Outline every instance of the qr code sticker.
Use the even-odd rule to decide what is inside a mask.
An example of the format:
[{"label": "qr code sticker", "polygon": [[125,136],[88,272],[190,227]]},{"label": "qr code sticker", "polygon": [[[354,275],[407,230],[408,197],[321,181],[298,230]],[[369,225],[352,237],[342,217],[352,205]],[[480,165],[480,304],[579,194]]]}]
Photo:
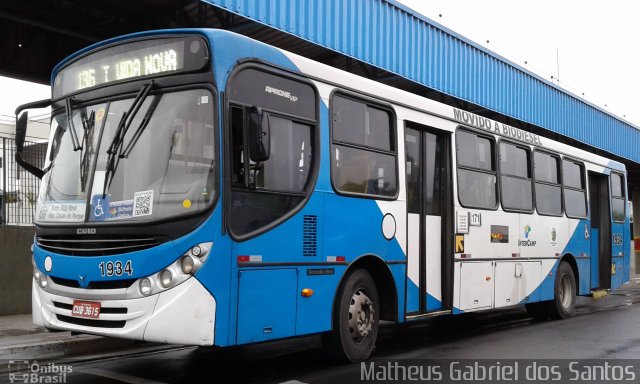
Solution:
[{"label": "qr code sticker", "polygon": [[135,217],[148,215],[152,215],[153,199],[154,190],[150,190],[146,191],[142,191],[134,193],[134,209],[133,216]]}]

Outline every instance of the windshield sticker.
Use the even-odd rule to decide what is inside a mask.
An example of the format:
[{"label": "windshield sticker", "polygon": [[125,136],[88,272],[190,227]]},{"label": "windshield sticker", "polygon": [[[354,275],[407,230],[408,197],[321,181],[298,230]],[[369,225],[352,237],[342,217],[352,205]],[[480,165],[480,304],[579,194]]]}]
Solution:
[{"label": "windshield sticker", "polygon": [[134,193],[134,207],[133,216],[136,217],[150,215],[152,215],[153,199],[154,190],[149,190],[147,191],[142,191]]},{"label": "windshield sticker", "polygon": [[90,219],[92,221],[106,221],[109,215],[110,195],[96,194],[92,196],[91,202]]},{"label": "windshield sticker", "polygon": [[134,200],[124,200],[122,201],[111,202],[109,206],[109,220],[114,220],[125,219],[133,217],[133,210]]},{"label": "windshield sticker", "polygon": [[99,109],[96,114],[96,122],[97,122],[101,121],[104,117],[105,113],[105,108],[103,107]]},{"label": "windshield sticker", "polygon": [[69,202],[65,203],[47,203],[43,205],[38,215],[38,220],[43,221],[72,222],[84,221],[86,204],[83,202]]}]

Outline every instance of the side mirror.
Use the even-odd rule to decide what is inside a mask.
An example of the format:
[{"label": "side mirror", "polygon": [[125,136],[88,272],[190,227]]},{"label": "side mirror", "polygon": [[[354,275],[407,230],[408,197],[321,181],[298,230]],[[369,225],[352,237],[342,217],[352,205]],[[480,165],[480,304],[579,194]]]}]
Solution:
[{"label": "side mirror", "polygon": [[15,138],[16,142],[15,142],[18,153],[23,151],[26,136],[28,116],[28,112],[23,112],[20,116],[16,121],[16,131]]},{"label": "side mirror", "polygon": [[263,162],[268,160],[270,156],[270,118],[269,114],[258,107],[253,107],[249,109],[248,122],[249,125],[248,134],[249,156],[252,161],[259,162]]},{"label": "side mirror", "polygon": [[45,171],[29,163],[22,158],[22,154],[26,138],[28,116],[28,112],[20,113],[25,109],[44,108],[51,105],[51,99],[46,99],[44,100],[36,101],[18,106],[15,112],[16,118],[16,135],[15,139],[16,149],[15,158],[16,162],[26,170],[41,180],[45,172]]}]

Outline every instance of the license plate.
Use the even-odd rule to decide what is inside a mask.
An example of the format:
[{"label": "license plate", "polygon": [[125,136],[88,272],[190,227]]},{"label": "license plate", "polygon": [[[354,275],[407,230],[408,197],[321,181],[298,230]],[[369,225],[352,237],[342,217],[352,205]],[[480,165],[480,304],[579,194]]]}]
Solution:
[{"label": "license plate", "polygon": [[95,319],[99,317],[100,313],[101,305],[99,302],[92,302],[86,301],[74,300],[72,310],[72,316],[78,317],[93,318]]}]

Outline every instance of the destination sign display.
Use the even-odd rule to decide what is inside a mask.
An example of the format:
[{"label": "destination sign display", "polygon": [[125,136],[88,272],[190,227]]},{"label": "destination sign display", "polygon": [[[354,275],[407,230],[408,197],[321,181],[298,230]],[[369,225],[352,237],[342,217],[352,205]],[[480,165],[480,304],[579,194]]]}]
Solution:
[{"label": "destination sign display", "polygon": [[201,69],[207,61],[207,50],[204,40],[198,36],[179,38],[168,38],[137,41],[122,44],[104,49],[81,58],[59,72],[55,79],[53,94],[55,98],[79,91],[111,83],[147,77],[167,75],[176,73]]}]

